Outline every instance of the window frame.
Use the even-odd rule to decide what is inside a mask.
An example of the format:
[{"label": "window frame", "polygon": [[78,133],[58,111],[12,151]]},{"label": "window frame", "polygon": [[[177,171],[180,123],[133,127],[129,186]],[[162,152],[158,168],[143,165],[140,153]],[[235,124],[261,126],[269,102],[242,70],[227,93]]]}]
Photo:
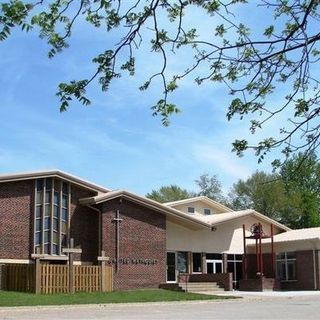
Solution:
[{"label": "window frame", "polygon": [[[69,236],[71,193],[71,187],[70,183],[62,180],[51,177],[43,178],[35,179],[34,194],[34,212],[33,253],[43,253],[49,256],[66,256],[62,252],[62,248],[66,247]],[[66,210],[66,219],[62,219],[62,209]],[[62,207],[62,197],[65,197],[65,206]],[[65,223],[64,231],[62,231],[62,223]],[[63,237],[65,239],[64,244],[62,241]],[[41,239],[38,243],[37,239]]]},{"label": "window frame", "polygon": [[[195,214],[195,207],[187,207],[187,213],[190,214]],[[191,208],[191,212],[190,210]]]},{"label": "window frame", "polygon": [[[292,282],[297,281],[297,265],[296,260],[297,262],[296,256],[296,252],[289,251],[291,252],[281,252],[276,254],[276,273],[277,279],[278,279],[282,282]],[[289,265],[293,265],[293,278],[289,277]],[[279,265],[281,264],[281,267],[283,263],[284,267],[285,267],[284,272],[285,270],[285,276],[283,279],[282,274],[282,266],[280,270]],[[288,257],[289,254],[292,257]]]},{"label": "window frame", "polygon": [[[203,214],[206,215],[211,215],[212,213],[211,209],[209,208],[204,208],[203,210]],[[208,212],[210,213],[206,213],[206,210],[210,211]]]},{"label": "window frame", "polygon": [[[200,252],[192,252],[192,273],[195,274],[202,274],[203,270],[203,264],[202,261],[203,263],[202,259],[203,261],[202,253]],[[200,257],[200,271],[194,271],[194,264],[195,258],[194,260],[194,255],[199,255]]]},{"label": "window frame", "polygon": [[[177,257],[176,267],[179,273],[188,273],[189,265],[189,256],[187,251],[177,251]],[[183,267],[184,269],[185,270],[181,270],[180,267]]]}]

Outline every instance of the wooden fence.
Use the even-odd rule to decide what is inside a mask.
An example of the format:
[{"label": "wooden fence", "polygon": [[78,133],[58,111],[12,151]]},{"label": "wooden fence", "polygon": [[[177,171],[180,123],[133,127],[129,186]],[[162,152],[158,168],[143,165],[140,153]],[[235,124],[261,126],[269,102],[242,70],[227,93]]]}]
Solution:
[{"label": "wooden fence", "polygon": [[41,293],[46,293],[44,294],[53,293],[69,293],[69,280],[68,265],[51,265],[47,264],[45,265],[40,265],[40,284],[39,282],[40,287],[39,289]]},{"label": "wooden fence", "polygon": [[[84,266],[72,265],[72,272],[70,273],[71,266],[67,265],[41,264],[37,267],[36,264],[8,264],[2,266],[2,282],[2,289],[6,290],[15,291],[31,292],[48,294],[55,293],[59,293],[78,292],[82,291],[87,292],[108,291],[112,291],[113,287],[113,271],[111,266]],[[73,278],[70,283],[70,275],[71,273]]]},{"label": "wooden fence", "polygon": [[26,264],[12,264],[8,265],[1,265],[1,288],[5,290],[15,291],[30,292],[35,292],[35,266]]}]

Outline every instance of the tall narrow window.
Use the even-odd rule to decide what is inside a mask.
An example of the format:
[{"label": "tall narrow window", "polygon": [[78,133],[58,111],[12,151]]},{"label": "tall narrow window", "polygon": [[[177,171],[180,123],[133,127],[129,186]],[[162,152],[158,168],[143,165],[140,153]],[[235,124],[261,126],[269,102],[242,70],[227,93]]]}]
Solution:
[{"label": "tall narrow window", "polygon": [[65,183],[63,183],[62,188],[62,194],[61,221],[61,242],[63,246],[66,246],[67,229],[68,223],[68,185]]},{"label": "tall narrow window", "polygon": [[38,252],[37,248],[39,248],[41,252],[41,250],[43,241],[42,240],[42,233],[43,227],[42,229],[43,215],[43,180],[37,180],[36,183],[36,206],[35,211],[36,209],[35,216],[35,239],[34,244],[35,242],[35,252]]},{"label": "tall narrow window", "polygon": [[52,253],[50,252],[51,242],[51,208],[52,180],[50,179],[45,179],[45,187],[44,191],[45,195],[45,199],[44,208],[45,208],[44,215],[44,229],[43,227],[44,233],[44,253],[47,254]]},{"label": "tall narrow window", "polygon": [[243,269],[242,262],[242,255],[236,254],[228,254],[227,257],[227,272],[232,273],[233,284],[233,288],[236,289],[240,288],[239,287],[239,282],[242,278],[242,273]]},{"label": "tall narrow window", "polygon": [[69,184],[50,178],[38,179],[36,182],[36,194],[35,217],[35,226],[34,243],[36,252],[40,251],[45,254],[60,255],[64,246],[65,246],[68,227],[69,211]]},{"label": "tall narrow window", "polygon": [[60,230],[60,201],[60,193],[61,185],[60,181],[56,180],[54,186],[53,207],[53,226],[52,231],[53,229],[52,246],[53,254],[59,254],[59,242],[60,236],[59,238]]},{"label": "tall narrow window", "polygon": [[192,263],[193,268],[192,271],[194,273],[198,273],[202,272],[202,257],[201,253],[193,253],[193,257],[191,258],[193,258]]},{"label": "tall narrow window", "polygon": [[180,273],[184,273],[188,272],[188,256],[187,252],[178,252],[177,257],[177,268]]}]

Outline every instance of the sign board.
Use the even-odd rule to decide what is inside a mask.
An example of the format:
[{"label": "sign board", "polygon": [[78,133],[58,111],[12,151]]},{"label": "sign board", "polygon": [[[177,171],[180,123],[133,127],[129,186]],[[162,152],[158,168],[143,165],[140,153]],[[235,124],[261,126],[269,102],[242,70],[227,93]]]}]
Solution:
[{"label": "sign board", "polygon": [[62,251],[64,253],[82,253],[82,249],[72,248],[63,248]]}]

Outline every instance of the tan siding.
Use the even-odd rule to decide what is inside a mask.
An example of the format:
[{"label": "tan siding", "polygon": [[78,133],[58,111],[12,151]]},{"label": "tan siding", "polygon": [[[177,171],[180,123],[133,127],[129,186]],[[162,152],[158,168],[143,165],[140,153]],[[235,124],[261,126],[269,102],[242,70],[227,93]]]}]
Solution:
[{"label": "tan siding", "polygon": [[[258,222],[262,223],[263,229],[265,233],[270,233],[270,225],[260,221],[258,219],[251,217],[246,217],[234,220],[227,223],[216,226],[216,230],[212,231],[203,229],[198,231],[194,231],[186,228],[174,223],[167,221],[167,250],[189,251],[198,252],[210,252],[243,253],[243,237],[242,224],[246,225],[247,234],[250,235],[250,226]],[[280,231],[275,227],[275,234]]]}]

